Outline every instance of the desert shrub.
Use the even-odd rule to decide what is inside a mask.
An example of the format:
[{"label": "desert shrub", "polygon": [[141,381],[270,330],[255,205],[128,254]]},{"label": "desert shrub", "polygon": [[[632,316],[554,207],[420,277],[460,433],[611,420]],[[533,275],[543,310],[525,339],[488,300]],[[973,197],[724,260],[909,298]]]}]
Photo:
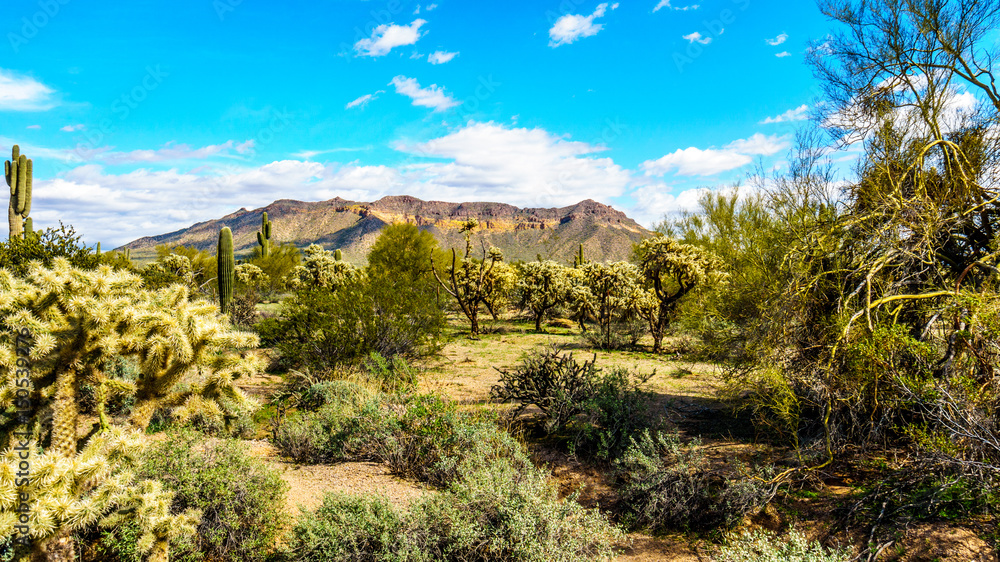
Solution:
[{"label": "desert shrub", "polygon": [[549,433],[562,431],[572,419],[586,410],[586,402],[595,396],[600,379],[599,372],[595,365],[596,359],[580,363],[574,359],[572,353],[565,353],[557,348],[547,348],[528,354],[514,370],[498,369],[501,374],[499,384],[491,388],[491,398],[502,402],[513,401],[519,403],[516,413],[533,403],[543,412],[545,429]]},{"label": "desert shrub", "polygon": [[332,560],[349,560],[359,562],[395,560],[407,560],[405,554],[398,552],[404,526],[400,517],[390,505],[382,498],[363,497],[328,493],[324,498],[322,505],[312,512],[306,511],[299,517],[289,536],[289,558],[299,561],[325,562]]},{"label": "desert shrub", "polygon": [[55,258],[64,257],[75,267],[83,269],[94,269],[100,264],[100,259],[90,248],[83,244],[80,236],[71,225],[65,225],[60,222],[59,228],[47,228],[38,236],[27,236],[23,239],[16,237],[10,240],[0,241],[0,264],[18,276],[25,276],[32,261],[41,261],[45,267],[51,267]]},{"label": "desert shrub", "polygon": [[284,302],[283,319],[268,322],[262,329],[276,344],[284,359],[292,365],[321,369],[360,363],[374,351],[387,358],[395,356],[414,357],[433,352],[439,345],[438,339],[445,323],[444,315],[428,295],[417,299],[413,292],[400,289],[388,278],[356,276],[346,281],[335,290],[322,287],[307,287],[296,291],[293,296]]},{"label": "desert shrub", "polygon": [[841,548],[826,549],[819,542],[810,541],[800,532],[792,530],[787,540],[781,540],[765,530],[746,533],[732,540],[712,558],[719,562],[848,562],[855,559],[852,548]]},{"label": "desert shrub", "polygon": [[734,480],[711,471],[697,441],[683,445],[676,433],[654,432],[644,431],[638,440],[633,439],[625,453],[613,461],[623,504],[633,525],[655,531],[670,529],[707,529],[732,526],[744,516],[760,509],[774,495],[774,486],[761,480],[746,479]]},{"label": "desert shrub", "polygon": [[275,471],[269,468],[264,461],[247,455],[239,442],[224,440],[208,440],[191,431],[174,431],[166,439],[152,447],[146,455],[138,472],[142,477],[159,479],[166,488],[175,492],[172,511],[179,512],[191,508],[201,510],[202,515],[192,547],[175,555],[174,560],[186,562],[203,561],[260,561],[266,559],[281,531],[284,496],[287,486]]},{"label": "desert shrub", "polygon": [[596,359],[579,363],[572,354],[563,352],[556,348],[547,348],[530,353],[512,370],[501,370],[500,382],[491,391],[492,398],[499,401],[513,401],[519,403],[514,415],[530,404],[537,405],[542,412],[543,427],[548,434],[569,432],[568,440],[572,453],[585,453],[606,460],[616,457],[629,445],[629,439],[651,425],[649,410],[650,395],[640,388],[655,372],[645,377],[636,376],[626,369],[617,368],[605,374],[595,365]]},{"label": "desert shrub", "polygon": [[81,562],[143,562],[144,557],[137,545],[142,532],[140,526],[134,522],[127,523],[107,528],[95,527],[79,533],[75,536],[77,543],[81,546],[80,553]]},{"label": "desert shrub", "polygon": [[364,367],[369,376],[383,391],[392,392],[405,390],[413,388],[417,382],[417,373],[403,357],[395,356],[387,359],[377,352],[371,352],[365,362]]},{"label": "desert shrub", "polygon": [[595,389],[594,395],[584,403],[584,418],[579,430],[571,443],[573,453],[586,453],[602,460],[610,460],[619,457],[630,444],[633,437],[638,437],[641,432],[657,425],[660,421],[651,419],[650,406],[652,395],[640,387],[656,373],[638,377],[626,368],[616,368],[606,374],[601,375]]},{"label": "desert shrub", "polygon": [[559,501],[557,489],[549,483],[547,471],[533,466],[522,448],[515,444],[510,454],[500,454],[490,441],[476,440],[468,443],[449,483],[442,492],[427,497],[415,504],[406,513],[398,514],[383,500],[328,495],[318,510],[301,518],[290,536],[290,551],[295,560],[316,560],[482,561],[495,560],[533,561],[564,560],[609,560],[614,554],[612,546],[624,536],[598,512],[585,510],[571,497]]},{"label": "desert shrub", "polygon": [[246,262],[260,268],[267,277],[267,282],[262,288],[261,294],[264,299],[273,299],[276,294],[285,288],[293,270],[301,263],[302,255],[299,249],[292,244],[283,243],[277,246],[272,244],[267,257],[261,256],[261,249],[259,245],[255,246],[253,252]]}]

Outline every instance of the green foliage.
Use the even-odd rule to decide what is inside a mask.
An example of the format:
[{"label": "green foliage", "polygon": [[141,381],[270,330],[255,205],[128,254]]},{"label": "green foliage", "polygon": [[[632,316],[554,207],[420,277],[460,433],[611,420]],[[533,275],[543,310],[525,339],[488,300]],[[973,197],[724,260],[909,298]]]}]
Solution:
[{"label": "green foliage", "polygon": [[[165,244],[156,246],[157,262],[171,255],[183,256],[189,261],[193,278],[191,282],[191,287],[196,287],[199,294],[208,296],[213,295],[213,280],[217,279],[218,263],[217,258],[204,250],[199,250],[193,247],[180,245],[171,246]],[[178,281],[170,276],[163,276],[157,271],[148,266],[139,272],[150,288],[160,288]],[[128,259],[127,253],[124,258]]]},{"label": "green foliage", "polygon": [[491,389],[491,399],[502,402],[513,401],[520,403],[515,414],[533,403],[541,410],[545,420],[544,425],[547,432],[552,433],[562,431],[572,419],[586,410],[586,402],[595,396],[600,377],[595,365],[596,355],[592,361],[577,362],[570,353],[563,353],[557,348],[539,350],[528,355],[513,370],[497,369],[500,373],[500,382]]},{"label": "green foliage", "polygon": [[808,540],[802,532],[792,530],[785,541],[766,531],[760,530],[746,533],[732,539],[712,559],[721,562],[849,562],[856,559],[852,548],[840,548],[826,549],[820,543]]},{"label": "green foliage", "polygon": [[292,244],[283,243],[277,246],[269,245],[269,255],[265,257],[260,254],[260,247],[255,247],[252,255],[244,262],[260,267],[268,279],[268,283],[262,290],[262,295],[269,300],[278,292],[284,289],[291,280],[292,273],[302,260],[302,252]]},{"label": "green foliage", "polygon": [[297,560],[351,559],[356,560],[546,560],[611,559],[613,545],[624,537],[598,513],[585,511],[572,497],[559,501],[557,490],[549,483],[547,470],[535,468],[519,444],[490,422],[475,422],[434,397],[417,397],[406,404],[407,412],[397,415],[400,425],[384,444],[400,458],[410,459],[409,470],[422,466],[427,480],[444,488],[441,492],[417,502],[405,514],[394,511],[384,500],[328,495],[320,509],[302,516],[290,536],[290,555]]},{"label": "green foliage", "polygon": [[421,230],[415,225],[407,223],[396,223],[387,226],[383,229],[369,252],[367,270],[370,277],[383,276],[398,279],[400,284],[430,288],[434,282],[430,268],[431,258],[438,245],[437,241],[431,233],[425,230]]},{"label": "green foliage", "polygon": [[734,480],[712,472],[698,441],[682,445],[677,434],[644,431],[637,440],[633,438],[625,453],[614,461],[622,502],[626,507],[633,525],[656,532],[669,529],[708,529],[733,526],[743,517],[762,508],[774,494],[775,487],[759,478]]},{"label": "green foliage", "polygon": [[345,276],[336,289],[308,286],[298,290],[283,305],[282,318],[265,328],[272,330],[283,360],[294,366],[305,366],[315,369],[358,363],[374,351],[387,358],[398,355],[410,358],[433,352],[438,346],[438,339],[444,324],[444,316],[429,294],[416,292],[400,287],[396,280],[383,277],[369,279],[360,274]]},{"label": "green foliage", "polygon": [[565,267],[555,261],[544,261],[542,262],[528,262],[520,265],[517,286],[520,306],[528,309],[533,313],[535,320],[535,331],[541,331],[541,324],[544,316],[567,299],[570,291],[570,282]]},{"label": "green foliage", "polygon": [[718,283],[720,275],[717,273],[722,264],[715,256],[695,246],[680,243],[670,237],[654,236],[641,242],[635,249],[636,260],[654,299],[643,299],[651,302],[641,304],[638,308],[647,321],[654,340],[653,353],[661,352],[662,339],[669,324],[674,317],[681,299],[698,286],[707,283]]},{"label": "green foliage", "polygon": [[626,262],[602,263],[588,262],[579,268],[578,284],[572,293],[572,298],[577,301],[572,305],[579,313],[588,313],[596,319],[600,331],[586,339],[594,346],[603,349],[618,349],[628,343],[634,345],[642,334],[641,328],[637,331],[634,324],[643,324],[639,312],[643,299],[649,297],[641,286],[640,270],[634,264]]},{"label": "green foliage", "polygon": [[166,488],[174,492],[172,511],[176,512],[188,509],[198,509],[203,514],[193,544],[173,558],[179,562],[210,561],[265,561],[282,531],[284,496],[287,486],[277,473],[263,461],[247,454],[241,442],[205,440],[192,431],[171,432],[169,438],[153,446],[144,457],[138,473],[142,476],[161,480]]},{"label": "green foliage", "polygon": [[81,240],[81,236],[76,233],[72,226],[60,224],[59,229],[49,228],[37,236],[23,238],[14,237],[0,243],[0,264],[18,276],[26,275],[31,263],[36,261],[47,267],[51,267],[55,258],[66,258],[73,267],[84,269],[95,269],[101,261]]},{"label": "green foliage", "polygon": [[232,231],[227,227],[220,230],[217,253],[217,265],[218,277],[217,281],[219,296],[220,310],[222,314],[228,314],[233,295],[233,291],[235,280],[235,262]]}]

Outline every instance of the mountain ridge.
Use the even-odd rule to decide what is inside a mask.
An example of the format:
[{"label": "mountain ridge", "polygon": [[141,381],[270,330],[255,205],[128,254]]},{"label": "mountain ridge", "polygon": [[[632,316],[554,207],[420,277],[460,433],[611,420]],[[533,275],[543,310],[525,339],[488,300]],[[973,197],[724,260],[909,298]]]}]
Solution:
[{"label": "mountain ridge", "polygon": [[301,248],[315,242],[329,249],[340,248],[348,261],[362,263],[383,226],[398,222],[408,222],[433,233],[443,248],[464,248],[464,238],[459,232],[462,223],[472,217],[480,221],[473,237],[500,248],[508,261],[533,260],[538,256],[564,262],[571,261],[581,243],[588,259],[600,261],[626,259],[631,251],[632,244],[652,234],[621,211],[590,199],[566,207],[524,208],[500,202],[462,202],[425,201],[409,195],[384,196],[373,202],[359,202],[335,197],[326,201],[306,202],[289,199],[279,199],[264,207],[249,210],[244,207],[220,218],[196,223],[186,228],[154,236],[143,237],[123,245],[138,259],[155,257],[155,246],[163,244],[182,244],[212,251],[217,241],[219,229],[227,226],[233,230],[236,253],[245,255],[254,249],[262,213],[266,212],[273,223],[272,243],[290,242]]}]

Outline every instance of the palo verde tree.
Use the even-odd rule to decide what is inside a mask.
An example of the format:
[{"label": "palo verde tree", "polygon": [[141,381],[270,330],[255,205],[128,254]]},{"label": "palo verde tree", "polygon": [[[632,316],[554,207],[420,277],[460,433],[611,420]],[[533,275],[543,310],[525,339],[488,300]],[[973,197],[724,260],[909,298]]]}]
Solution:
[{"label": "palo verde tree", "polygon": [[680,243],[671,238],[663,236],[654,236],[643,241],[635,247],[635,255],[639,268],[655,299],[653,306],[642,307],[642,312],[648,323],[654,341],[653,352],[660,353],[663,337],[680,300],[698,285],[711,282],[719,277],[720,261],[713,255],[694,246]]},{"label": "palo verde tree", "polygon": [[570,290],[570,283],[565,266],[554,261],[542,261],[528,262],[520,265],[520,272],[517,288],[521,306],[531,310],[535,320],[535,330],[540,332],[542,321],[546,313],[563,303],[566,299]]},{"label": "palo verde tree", "polygon": [[456,250],[452,249],[451,264],[445,268],[446,281],[442,280],[435,266],[433,254],[431,258],[431,272],[442,288],[455,299],[460,308],[470,322],[470,332],[473,337],[478,336],[480,332],[478,317],[481,305],[487,297],[487,278],[492,272],[497,263],[502,262],[502,253],[496,248],[491,247],[488,252],[483,242],[483,260],[477,260],[471,257],[472,244],[471,233],[478,225],[478,220],[470,219],[463,224],[460,232],[465,235],[466,247],[464,256],[459,261]]},{"label": "palo verde tree", "polygon": [[[17,447],[44,448],[45,454],[28,463],[42,471],[25,480],[11,480],[10,464],[0,466],[0,522],[8,523],[20,504],[14,501],[22,493],[33,500],[27,505],[34,560],[74,561],[73,531],[128,509],[129,503],[116,501],[126,488],[133,488],[126,460],[117,453],[127,437],[109,437],[112,441],[102,441],[117,424],[105,414],[103,403],[116,395],[131,397],[135,404],[124,423],[136,430],[144,430],[157,410],[166,410],[179,419],[197,415],[217,418],[226,426],[253,404],[234,384],[235,379],[260,371],[259,361],[235,353],[257,346],[256,335],[234,332],[209,301],[190,301],[187,287],[176,285],[154,291],[144,289],[139,277],[104,265],[93,271],[75,269],[64,259],[55,259],[52,269],[34,265],[23,280],[0,268],[0,407],[18,409],[20,416],[4,418],[0,433],[9,460]],[[90,429],[82,425],[79,397],[84,384],[96,389],[98,419]],[[107,368],[121,358],[132,359],[140,371],[133,383],[105,375]],[[171,533],[162,527],[157,541]],[[76,471],[81,478],[69,478],[67,470]]]}]

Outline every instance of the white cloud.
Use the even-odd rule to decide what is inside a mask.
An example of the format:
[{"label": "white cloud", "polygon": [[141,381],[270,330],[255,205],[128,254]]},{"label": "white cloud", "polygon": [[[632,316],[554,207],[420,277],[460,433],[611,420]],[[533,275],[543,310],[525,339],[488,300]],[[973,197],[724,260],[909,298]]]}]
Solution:
[{"label": "white cloud", "polygon": [[787,51],[783,51],[781,52],[776,54],[775,56],[779,58],[782,58],[790,56],[792,54]]},{"label": "white cloud", "polygon": [[603,28],[603,24],[595,24],[593,20],[604,16],[608,7],[607,2],[598,5],[594,13],[588,16],[569,14],[560,17],[549,31],[550,39],[549,46],[554,48],[563,45],[572,43],[581,38],[595,35]]},{"label": "white cloud", "polygon": [[326,154],[344,152],[353,152],[370,150],[372,146],[366,146],[364,147],[343,147],[321,150],[303,150],[293,154],[296,158],[300,158],[305,160],[309,160],[319,155]]},{"label": "white cloud", "polygon": [[431,4],[425,7],[425,11],[432,11],[438,7],[439,6],[435,3],[436,4]]},{"label": "white cloud", "polygon": [[396,47],[415,44],[422,36],[419,30],[421,26],[428,22],[422,19],[417,19],[409,25],[384,24],[377,27],[373,32],[371,37],[359,40],[354,46],[357,56],[370,56],[374,57],[383,56],[389,53],[391,49]]},{"label": "white cloud", "polygon": [[438,50],[428,56],[428,59],[431,64],[442,64],[446,63],[450,61],[460,53],[456,52],[447,52]]},{"label": "white cloud", "polygon": [[112,164],[151,163],[167,161],[200,160],[216,157],[236,157],[253,152],[255,141],[251,139],[241,143],[230,140],[224,143],[197,148],[193,148],[186,144],[168,143],[159,149],[151,150],[136,150],[125,152],[119,152],[106,149],[97,149],[90,154],[90,158]]},{"label": "white cloud", "polygon": [[788,35],[786,33],[782,33],[773,39],[765,39],[766,43],[771,46],[777,46],[782,44],[788,39]]},{"label": "white cloud", "polygon": [[75,125],[68,125],[60,128],[60,131],[67,132],[73,132],[85,129],[85,125],[81,124],[77,124]]},{"label": "white cloud", "polygon": [[690,147],[686,149],[679,149],[656,160],[644,161],[641,166],[648,175],[663,175],[674,170],[678,175],[690,176],[695,175],[708,176],[741,167],[750,163],[752,160],[749,156],[725,150],[708,149],[704,150],[694,147]]},{"label": "white cloud", "polygon": [[30,125],[26,127],[26,129],[37,130],[41,129],[41,126],[36,124],[34,125]]},{"label": "white cloud", "polygon": [[449,96],[443,89],[434,84],[426,88],[421,88],[417,80],[400,75],[393,78],[390,84],[395,86],[397,93],[410,97],[413,101],[414,106],[430,107],[436,111],[443,111],[460,104],[460,103]]},{"label": "white cloud", "polygon": [[796,108],[791,109],[777,116],[765,118],[760,124],[769,124],[787,122],[799,121],[808,119],[809,105],[804,104]]},{"label": "white cloud", "polygon": [[39,82],[33,78],[16,74],[12,71],[0,69],[0,111],[42,111],[50,109],[56,105],[52,98],[55,90]]},{"label": "white cloud", "polygon": [[712,37],[702,37],[701,33],[697,31],[687,35],[682,36],[682,38],[687,40],[691,43],[697,42],[704,45],[708,45],[712,41]]},{"label": "white cloud", "polygon": [[360,107],[364,108],[368,103],[377,99],[378,95],[385,92],[383,90],[379,90],[372,94],[366,94],[346,104],[345,109],[348,109],[360,106]]},{"label": "white cloud", "polygon": [[697,10],[701,5],[695,4],[681,7],[677,7],[671,6],[671,0],[662,0],[654,7],[653,11],[654,13],[664,8],[680,11]]},{"label": "white cloud", "polygon": [[679,149],[658,159],[642,162],[641,167],[648,176],[661,176],[670,172],[685,176],[709,176],[741,167],[752,162],[752,156],[769,156],[789,146],[787,137],[774,135],[768,136],[758,133],[748,138],[733,141],[721,149],[701,149],[694,147]]},{"label": "white cloud", "polygon": [[760,133],[757,133],[748,138],[734,141],[725,146],[725,149],[738,153],[748,155],[756,155],[769,156],[786,149],[790,146],[787,136],[782,136],[774,135],[766,136]]},{"label": "white cloud", "polygon": [[627,210],[627,215],[648,228],[652,228],[663,219],[665,215],[671,215],[684,211],[695,211],[699,209],[699,198],[710,189],[702,187],[684,190],[675,195],[672,188],[666,184],[659,182],[642,186],[629,193],[637,203]]},{"label": "white cloud", "polygon": [[449,159],[447,163],[414,163],[408,169],[420,177],[425,191],[430,191],[435,197],[455,201],[497,200],[517,205],[538,206],[567,205],[588,198],[603,200],[622,194],[631,179],[631,173],[614,163],[612,159],[595,157],[604,147],[569,140],[540,128],[509,128],[501,124],[470,122],[466,127],[443,137],[414,145],[398,145],[399,149],[418,156]]}]

